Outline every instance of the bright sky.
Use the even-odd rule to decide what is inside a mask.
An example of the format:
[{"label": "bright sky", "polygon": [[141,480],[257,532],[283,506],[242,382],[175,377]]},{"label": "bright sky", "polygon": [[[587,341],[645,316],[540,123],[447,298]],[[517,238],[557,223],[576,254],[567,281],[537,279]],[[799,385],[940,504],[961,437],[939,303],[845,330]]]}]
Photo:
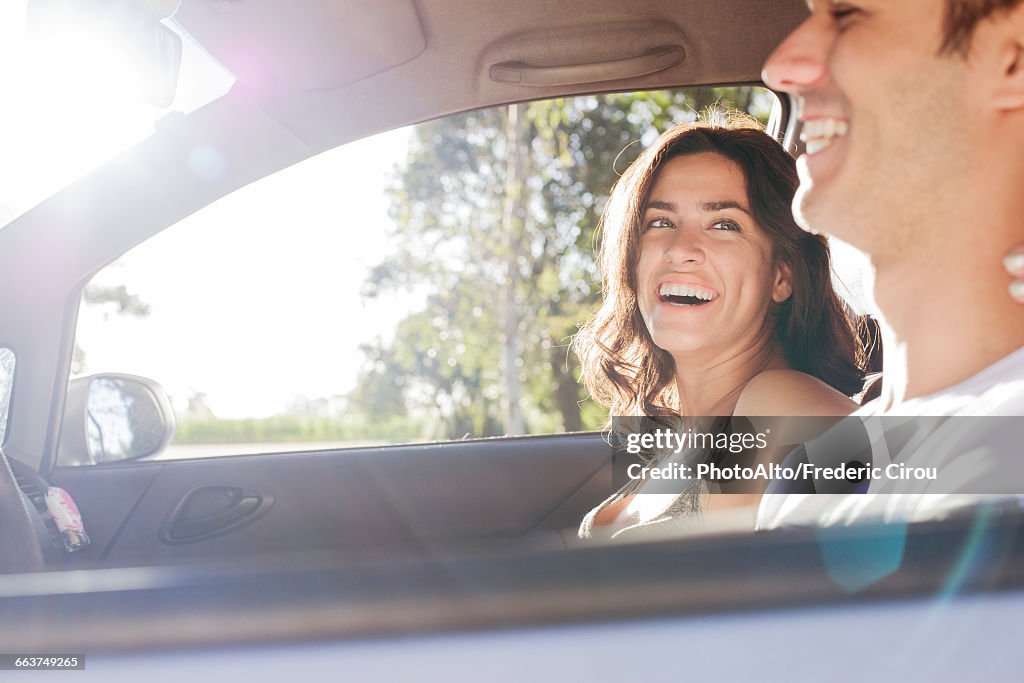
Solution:
[{"label": "bright sky", "polygon": [[86,354],[86,372],[116,371],[147,375],[163,384],[180,409],[192,390],[206,392],[209,405],[219,417],[264,416],[283,410],[297,394],[313,398],[344,394],[353,387],[363,358],[357,346],[378,336],[385,337],[414,304],[410,297],[365,303],[359,294],[369,268],[384,256],[388,205],[383,189],[396,161],[405,156],[408,131],[400,130],[359,141],[325,153],[238,190],[136,248],[97,276],[97,284],[127,284],[152,310],[144,319],[101,314],[96,308],[83,307],[77,335]]}]

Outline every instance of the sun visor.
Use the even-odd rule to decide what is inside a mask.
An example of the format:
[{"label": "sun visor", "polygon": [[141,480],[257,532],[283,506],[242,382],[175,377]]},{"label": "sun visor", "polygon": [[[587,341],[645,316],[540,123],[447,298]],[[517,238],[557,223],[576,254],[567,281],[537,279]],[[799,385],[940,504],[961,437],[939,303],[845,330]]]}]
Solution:
[{"label": "sun visor", "polygon": [[284,3],[277,0],[209,0],[205,2],[184,3],[177,16],[179,23],[242,81],[261,82],[267,76],[298,91],[334,89],[398,66],[418,56],[427,47],[424,30],[412,0],[305,0],[301,3]]}]

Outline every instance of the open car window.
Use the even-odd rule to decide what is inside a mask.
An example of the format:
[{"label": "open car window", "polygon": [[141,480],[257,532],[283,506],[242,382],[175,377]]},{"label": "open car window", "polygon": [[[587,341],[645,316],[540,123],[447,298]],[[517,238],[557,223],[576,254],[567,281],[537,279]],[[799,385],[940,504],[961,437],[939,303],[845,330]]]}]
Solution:
[{"label": "open car window", "polygon": [[[83,290],[75,342],[73,378],[112,372],[147,377],[166,389],[177,425],[171,442],[157,458],[199,457],[592,430],[604,424],[607,416],[586,397],[569,339],[599,302],[593,233],[615,178],[660,131],[711,106],[746,111],[767,124],[777,100],[766,88],[743,86],[583,96],[513,105],[455,115],[367,138],[319,155],[226,196],[132,250],[98,273]],[[190,171],[198,177],[218,178],[225,162],[214,147],[190,154]]]}]

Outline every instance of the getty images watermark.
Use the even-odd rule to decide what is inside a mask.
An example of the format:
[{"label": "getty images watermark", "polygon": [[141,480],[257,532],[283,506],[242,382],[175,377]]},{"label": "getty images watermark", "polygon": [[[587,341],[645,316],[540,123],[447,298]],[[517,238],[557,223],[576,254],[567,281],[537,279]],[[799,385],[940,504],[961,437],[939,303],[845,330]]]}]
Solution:
[{"label": "getty images watermark", "polygon": [[[937,481],[940,468],[932,466],[912,466],[899,462],[888,463],[883,466],[867,464],[857,459],[831,464],[816,463],[807,461],[788,464],[773,462],[724,462],[711,459],[695,462],[675,462],[662,459],[656,464],[632,463],[625,472],[631,480],[686,480],[701,479],[722,482],[728,481],[769,482],[778,480],[799,481],[835,481],[862,482],[870,480],[907,481]],[[714,452],[733,455],[766,449],[769,444],[770,428],[760,431],[705,431],[689,428],[684,430],[664,429],[630,433],[625,438],[627,452],[634,455],[646,452],[670,453],[677,455],[683,451]],[[839,450],[849,452],[848,447]]]},{"label": "getty images watermark", "polygon": [[631,481],[656,479],[666,482],[643,490],[647,492],[671,492],[675,489],[689,492],[697,480],[722,485],[722,492],[849,493],[881,493],[1011,495],[1024,495],[1024,458],[1020,457],[1024,434],[1024,421],[1020,417],[924,416],[775,417],[624,417],[613,417],[609,440],[618,455],[613,462],[615,482],[621,486]]},{"label": "getty images watermark", "polygon": [[759,481],[770,482],[774,480],[802,481],[809,480],[840,480],[858,482],[870,479],[900,481],[914,480],[919,481],[934,481],[938,479],[938,467],[910,467],[900,463],[892,463],[884,467],[874,467],[857,463],[840,465],[833,467],[817,465],[806,462],[787,467],[777,463],[763,463],[749,466],[735,465],[722,465],[709,462],[692,465],[680,463],[668,463],[658,466],[651,466],[633,462],[627,469],[627,476],[634,480],[681,480],[704,479],[718,481]]}]

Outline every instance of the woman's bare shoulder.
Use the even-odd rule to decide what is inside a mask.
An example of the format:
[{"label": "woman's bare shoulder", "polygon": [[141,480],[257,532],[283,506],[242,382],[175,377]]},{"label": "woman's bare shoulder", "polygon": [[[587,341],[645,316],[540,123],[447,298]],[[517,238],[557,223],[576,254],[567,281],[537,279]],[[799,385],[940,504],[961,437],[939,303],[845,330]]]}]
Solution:
[{"label": "woman's bare shoulder", "polygon": [[857,409],[858,405],[848,397],[815,377],[795,370],[780,369],[763,371],[748,382],[741,393],[734,414],[746,416],[845,416]]}]

